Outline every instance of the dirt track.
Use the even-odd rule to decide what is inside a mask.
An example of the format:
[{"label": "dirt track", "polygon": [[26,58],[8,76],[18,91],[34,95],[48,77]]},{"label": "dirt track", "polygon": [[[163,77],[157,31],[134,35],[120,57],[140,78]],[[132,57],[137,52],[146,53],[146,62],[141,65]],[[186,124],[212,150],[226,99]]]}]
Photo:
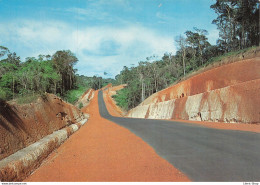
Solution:
[{"label": "dirt track", "polygon": [[46,93],[33,102],[29,104],[25,104],[19,105],[15,100],[7,102],[0,102],[0,160],[1,160],[22,149],[38,141],[44,137],[73,123],[76,123],[84,118],[80,110],[74,106],[62,100],[58,97],[52,94]]},{"label": "dirt track", "polygon": [[56,151],[51,154],[47,160],[43,163],[41,167],[37,170],[29,177],[25,181],[75,181],[190,181],[187,177],[165,160],[158,156],[152,148],[141,139],[126,129],[100,117],[98,109],[97,96],[97,91],[94,98],[89,106],[83,110],[90,114],[90,120],[76,133],[69,139]]}]

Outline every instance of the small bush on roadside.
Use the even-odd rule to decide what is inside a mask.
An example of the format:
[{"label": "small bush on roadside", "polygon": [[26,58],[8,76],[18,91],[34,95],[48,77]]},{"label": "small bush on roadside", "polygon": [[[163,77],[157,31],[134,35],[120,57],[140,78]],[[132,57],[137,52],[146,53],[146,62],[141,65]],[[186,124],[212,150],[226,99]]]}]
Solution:
[{"label": "small bush on roadside", "polygon": [[83,104],[84,103],[80,102],[79,107],[79,109],[83,108]]},{"label": "small bush on roadside", "polygon": [[112,96],[112,97],[116,102],[116,104],[120,107],[125,110],[128,110],[128,94],[127,96],[128,92],[127,89],[122,89],[118,91],[117,90],[117,94]]},{"label": "small bush on roadside", "polygon": [[89,87],[84,87],[83,86],[79,87],[79,88],[68,91],[64,96],[64,99],[68,102],[72,104],[75,104],[79,98],[88,88]]}]

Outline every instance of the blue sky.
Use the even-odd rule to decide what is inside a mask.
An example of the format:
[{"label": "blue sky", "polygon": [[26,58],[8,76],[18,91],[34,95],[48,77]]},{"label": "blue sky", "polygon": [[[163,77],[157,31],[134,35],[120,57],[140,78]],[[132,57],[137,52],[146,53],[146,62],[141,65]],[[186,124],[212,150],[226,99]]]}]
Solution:
[{"label": "blue sky", "polygon": [[109,0],[4,0],[0,0],[0,45],[8,47],[10,51],[15,52],[24,60],[27,57],[36,57],[40,54],[53,54],[58,50],[70,50],[75,54],[79,60],[76,66],[78,73],[88,76],[98,75],[104,77],[104,71],[108,73],[107,77],[113,77],[121,71],[124,66],[137,65],[139,61],[143,61],[150,56],[155,55],[159,58],[166,52],[175,54],[177,47],[174,41],[175,37],[195,27],[206,29],[209,33],[208,37],[211,44],[215,44],[218,37],[218,32],[215,25],[211,24],[212,20],[218,16],[209,7],[215,0]]}]

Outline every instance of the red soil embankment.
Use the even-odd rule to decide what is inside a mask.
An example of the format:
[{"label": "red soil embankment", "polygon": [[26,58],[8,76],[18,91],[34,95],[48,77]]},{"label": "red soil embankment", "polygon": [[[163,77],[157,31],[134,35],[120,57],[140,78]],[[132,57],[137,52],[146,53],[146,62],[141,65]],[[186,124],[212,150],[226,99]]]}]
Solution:
[{"label": "red soil embankment", "polygon": [[144,105],[152,103],[156,103],[173,99],[177,99],[214,90],[226,87],[235,85],[240,83],[258,79],[260,79],[260,57],[256,57],[256,58],[244,60],[237,62],[221,66],[202,73],[192,77],[175,85],[174,85],[156,93],[146,99],[146,100],[140,104]]},{"label": "red soil embankment", "polygon": [[129,111],[128,116],[133,117],[159,119],[186,120],[212,122],[241,123],[260,124],[260,93],[260,57],[256,57],[254,58],[240,61],[218,67],[199,74],[150,96],[143,102],[140,105]]},{"label": "red soil embankment", "polygon": [[87,124],[81,128],[78,132],[72,135],[56,152],[51,155],[45,163],[28,178],[24,181],[50,181],[86,181],[97,181],[101,182],[106,181],[173,181],[189,181],[189,179],[165,160],[158,156],[150,146],[141,139],[126,129],[112,122],[102,118],[99,113],[98,106],[98,97],[96,92],[94,97],[89,106],[82,109],[91,115]]},{"label": "red soil embankment", "polygon": [[28,104],[20,105],[11,102],[7,103],[5,102],[1,102],[0,107],[0,160],[10,155],[23,148],[24,148],[59,129],[63,128],[73,123],[76,123],[81,120],[84,116],[82,112],[74,106],[65,102],[57,96],[50,94],[46,93],[35,102]]}]

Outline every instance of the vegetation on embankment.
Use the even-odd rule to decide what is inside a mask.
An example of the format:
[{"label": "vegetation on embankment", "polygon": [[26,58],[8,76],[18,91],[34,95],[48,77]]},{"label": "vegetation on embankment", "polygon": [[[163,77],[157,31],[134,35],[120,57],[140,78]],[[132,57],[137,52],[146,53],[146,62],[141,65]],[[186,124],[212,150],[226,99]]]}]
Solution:
[{"label": "vegetation on embankment", "polygon": [[128,94],[128,90],[124,88],[125,89],[122,89],[116,92],[118,93],[112,96],[112,97],[116,102],[117,105],[125,111],[129,110],[128,109],[128,104],[127,100]]},{"label": "vegetation on embankment", "polygon": [[89,88],[87,87],[80,86],[79,88],[71,90],[66,93],[64,97],[65,101],[67,101],[73,104],[76,103],[76,102],[83,93],[84,95],[84,92]]},{"label": "vegetation on embankment", "polygon": [[113,97],[117,100],[117,103],[123,107],[127,107],[128,110],[135,107],[145,99],[154,93],[159,91],[181,80],[186,79],[190,76],[208,69],[217,65],[222,65],[224,62],[216,62],[230,57],[249,52],[252,50],[260,50],[254,46],[259,46],[259,37],[260,33],[259,28],[259,9],[257,0],[246,0],[244,1],[217,1],[209,7],[216,12],[218,16],[211,22],[217,26],[219,33],[219,38],[216,45],[211,45],[208,41],[208,34],[207,30],[201,29],[194,27],[194,30],[187,30],[184,34],[179,36],[175,39],[178,49],[175,55],[171,53],[165,53],[163,57],[159,60],[157,56],[147,57],[147,61],[141,61],[137,67],[124,67],[120,74],[116,76],[117,84],[129,84],[121,93]]}]

